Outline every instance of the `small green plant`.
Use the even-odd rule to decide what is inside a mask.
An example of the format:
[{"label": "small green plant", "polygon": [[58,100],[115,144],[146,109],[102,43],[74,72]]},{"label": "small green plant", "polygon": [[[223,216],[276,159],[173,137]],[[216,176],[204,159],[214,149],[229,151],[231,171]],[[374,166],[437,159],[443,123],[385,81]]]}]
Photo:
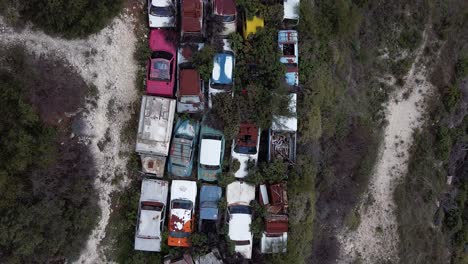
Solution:
[{"label": "small green plant", "polygon": [[355,230],[359,227],[361,220],[359,211],[356,209],[354,209],[350,212],[349,212],[345,219],[345,223],[346,225],[349,229],[354,231]]},{"label": "small green plant", "polygon": [[211,74],[213,67],[213,60],[215,53],[215,49],[210,45],[206,45],[200,50],[195,52],[193,56],[191,61],[195,68],[197,69],[201,76],[204,81],[208,81],[211,75]]}]

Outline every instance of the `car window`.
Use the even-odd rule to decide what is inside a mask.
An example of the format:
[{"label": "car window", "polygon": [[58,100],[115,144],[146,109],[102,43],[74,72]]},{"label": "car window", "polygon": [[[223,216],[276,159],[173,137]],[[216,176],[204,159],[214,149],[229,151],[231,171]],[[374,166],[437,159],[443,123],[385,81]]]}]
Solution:
[{"label": "car window", "polygon": [[216,170],[220,169],[220,166],[218,165],[209,165],[201,164],[200,162],[200,167],[206,170]]},{"label": "car window", "polygon": [[232,214],[251,214],[252,210],[250,206],[241,205],[237,205],[235,206],[230,206],[229,209],[229,213]]},{"label": "car window", "polygon": [[283,55],[286,56],[293,56],[295,55],[294,53],[295,51],[294,46],[296,45],[292,44],[288,43],[289,44],[283,44]]},{"label": "car window", "polygon": [[192,208],[192,202],[187,200],[176,200],[172,202],[172,208],[175,209],[180,209],[191,210]]},{"label": "car window", "polygon": [[216,18],[216,20],[224,23],[228,23],[232,22],[236,20],[236,15],[229,15],[223,16],[221,15],[217,15]]},{"label": "car window", "polygon": [[169,236],[175,238],[186,238],[190,236],[190,233],[186,232],[179,232],[171,231],[170,233],[169,231]]},{"label": "car window", "polygon": [[151,6],[150,10],[150,14],[154,16],[163,17],[172,17],[175,15],[175,11],[173,7],[171,6],[167,6],[163,7],[159,6]]},{"label": "car window", "polygon": [[151,62],[150,80],[166,81],[170,81],[171,77],[170,68],[170,62],[164,59],[154,59]]},{"label": "car window", "polygon": [[232,240],[235,244],[236,245],[250,245],[250,241],[248,240]]},{"label": "car window", "polygon": [[180,98],[180,102],[183,103],[199,103],[201,102],[199,96],[183,96],[181,97]]}]

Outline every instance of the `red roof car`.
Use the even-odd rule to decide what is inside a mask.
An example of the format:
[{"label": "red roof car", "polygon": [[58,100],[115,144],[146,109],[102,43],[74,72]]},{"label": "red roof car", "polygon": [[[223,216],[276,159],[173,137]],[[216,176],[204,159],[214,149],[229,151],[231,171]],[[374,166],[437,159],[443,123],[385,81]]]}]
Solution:
[{"label": "red roof car", "polygon": [[174,91],[176,64],[176,51],[175,36],[172,30],[160,29],[152,29],[150,33],[149,42],[149,46],[152,52],[147,64],[146,89],[148,95],[155,95],[167,97],[174,97]]},{"label": "red roof car", "polygon": [[198,38],[202,40],[204,33],[204,0],[181,0],[181,36],[184,41],[186,38],[193,37]]}]

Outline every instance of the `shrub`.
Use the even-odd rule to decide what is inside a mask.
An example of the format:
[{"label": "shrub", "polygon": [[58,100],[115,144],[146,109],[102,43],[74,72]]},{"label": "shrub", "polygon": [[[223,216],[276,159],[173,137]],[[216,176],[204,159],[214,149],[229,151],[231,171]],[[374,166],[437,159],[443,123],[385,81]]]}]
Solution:
[{"label": "shrub", "polygon": [[45,0],[32,0],[28,1],[23,1],[21,7],[20,12],[22,16],[31,21],[37,26],[47,32],[62,35],[69,38],[83,37],[100,30],[115,16],[120,12],[122,4],[122,0],[104,0],[100,1],[90,0],[78,0],[74,1],[60,0],[51,1]]},{"label": "shrub", "polygon": [[209,80],[211,76],[211,72],[213,68],[213,60],[215,53],[215,49],[210,45],[205,45],[202,49],[194,53],[191,61],[196,69],[197,69],[201,76],[204,81],[208,81]]}]

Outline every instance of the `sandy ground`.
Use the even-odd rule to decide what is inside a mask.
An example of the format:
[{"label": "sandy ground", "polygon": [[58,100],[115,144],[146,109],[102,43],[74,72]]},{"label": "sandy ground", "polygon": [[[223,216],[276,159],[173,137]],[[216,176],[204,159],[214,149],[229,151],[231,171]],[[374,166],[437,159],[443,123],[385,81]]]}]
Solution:
[{"label": "sandy ground", "polygon": [[[133,58],[136,42],[133,28],[132,17],[125,15],[121,15],[102,31],[83,40],[67,40],[51,37],[39,31],[35,31],[28,27],[20,32],[16,32],[12,29],[6,26],[0,16],[0,42],[4,44],[23,44],[34,56],[46,56],[53,55],[63,59],[76,69],[77,71],[89,85],[93,85],[97,88],[96,105],[89,104],[80,112],[71,115],[81,114],[84,121],[78,134],[81,142],[89,147],[96,164],[98,174],[95,181],[95,186],[99,195],[99,205],[102,213],[98,223],[91,236],[77,263],[97,263],[106,262],[99,244],[105,236],[105,230],[110,216],[110,193],[127,184],[126,169],[127,157],[118,154],[130,147],[122,145],[120,138],[121,129],[130,116],[128,111],[138,95],[135,86],[136,63]],[[113,183],[117,175],[123,179],[118,186]]]},{"label": "sandy ground", "polygon": [[394,189],[399,181],[407,172],[408,151],[412,143],[413,130],[421,126],[422,122],[422,116],[425,110],[424,99],[434,88],[428,80],[428,71],[425,66],[423,52],[428,42],[427,29],[423,35],[423,42],[416,52],[416,58],[406,77],[404,86],[397,91],[388,103],[386,115],[388,122],[384,132],[384,140],[378,161],[375,166],[373,174],[371,178],[368,192],[363,198],[358,209],[361,217],[361,222],[356,231],[343,230],[339,236],[341,246],[340,263],[351,263],[358,259],[363,263],[398,263],[398,245],[399,241],[393,196]]}]

